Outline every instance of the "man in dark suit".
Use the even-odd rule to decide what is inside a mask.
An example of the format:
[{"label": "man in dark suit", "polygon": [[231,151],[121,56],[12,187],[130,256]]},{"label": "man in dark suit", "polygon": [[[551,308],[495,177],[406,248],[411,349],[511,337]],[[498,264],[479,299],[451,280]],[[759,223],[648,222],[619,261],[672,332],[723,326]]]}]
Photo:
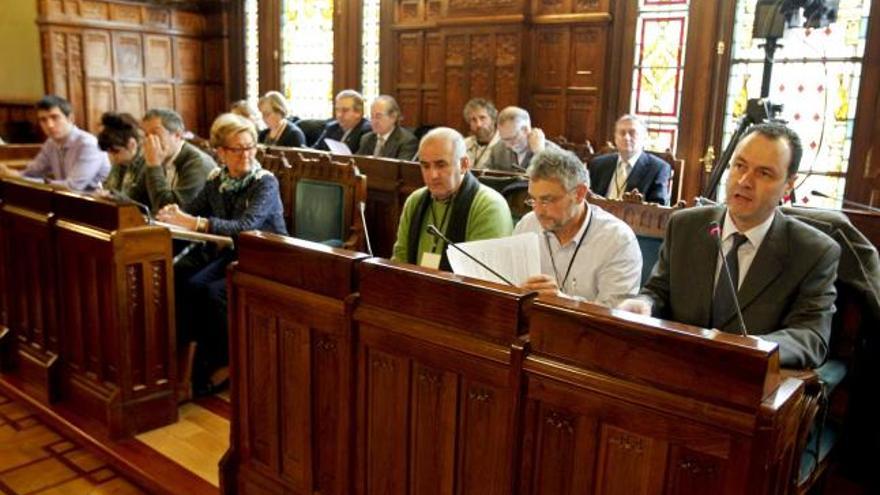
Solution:
[{"label": "man in dark suit", "polygon": [[[727,205],[684,209],[670,218],[657,264],[638,298],[625,301],[619,307],[631,311],[731,333],[741,333],[732,287],[737,287],[736,294],[748,334],[779,345],[780,364],[787,367],[810,368],[823,364],[827,353],[836,293],[834,286],[840,254],[839,244],[820,231],[778,211],[779,201],[792,191],[802,151],[799,139],[793,131],[780,124],[763,124],[753,127],[737,146],[733,156],[726,191]],[[715,235],[719,235],[730,274],[722,266]]]},{"label": "man in dark suit", "polygon": [[529,165],[534,154],[545,149],[560,150],[554,143],[547,141],[541,129],[532,127],[529,113],[523,109],[512,105],[503,109],[498,115],[497,125],[499,140],[489,151],[490,155],[485,167],[486,169],[514,172],[525,172]]},{"label": "man in dark suit", "polygon": [[643,148],[647,133],[644,123],[634,115],[628,114],[619,118],[615,125],[614,139],[617,152],[599,156],[592,159],[589,164],[592,192],[613,199],[619,199],[625,191],[637,190],[643,194],[646,201],[669,205],[669,179],[672,171],[670,165],[652,154],[643,152]]},{"label": "man in dark suit", "polygon": [[418,150],[419,142],[413,133],[399,126],[401,115],[400,106],[393,97],[386,95],[380,95],[373,102],[371,106],[371,123],[372,132],[365,135],[362,139],[360,147],[357,151],[357,155],[375,156],[405,160],[412,160]]},{"label": "man in dark suit", "polygon": [[359,149],[362,136],[370,131],[370,122],[364,118],[364,97],[355,90],[347,89],[336,94],[334,107],[335,119],[327,123],[322,133],[315,142],[314,149],[330,150],[324,139],[331,139],[342,142],[354,153]]}]

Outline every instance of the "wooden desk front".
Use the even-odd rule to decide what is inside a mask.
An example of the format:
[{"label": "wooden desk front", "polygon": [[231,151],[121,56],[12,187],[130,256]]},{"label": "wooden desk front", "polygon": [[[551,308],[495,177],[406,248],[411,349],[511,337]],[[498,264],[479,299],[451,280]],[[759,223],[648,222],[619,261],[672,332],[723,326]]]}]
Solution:
[{"label": "wooden desk front", "polygon": [[76,411],[106,424],[112,436],[126,436],[176,421],[176,353],[170,235],[166,228],[146,225],[137,207],[19,180],[7,180],[2,182],[2,230],[9,337],[2,340],[4,373],[19,381],[28,391],[45,402],[60,400],[68,401]]}]

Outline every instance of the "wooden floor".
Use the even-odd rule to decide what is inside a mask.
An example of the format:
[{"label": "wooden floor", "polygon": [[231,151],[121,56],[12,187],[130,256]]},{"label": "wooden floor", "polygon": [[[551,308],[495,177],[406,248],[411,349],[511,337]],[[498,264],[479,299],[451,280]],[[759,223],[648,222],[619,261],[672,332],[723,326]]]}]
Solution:
[{"label": "wooden floor", "polygon": [[0,378],[0,495],[95,494],[160,494],[215,495],[219,493],[218,462],[228,448],[230,407],[227,394],[182,405],[177,423],[141,434],[136,437],[117,441],[109,439],[101,426],[85,418],[77,417],[61,404],[43,405],[21,392],[19,387],[5,378]]}]

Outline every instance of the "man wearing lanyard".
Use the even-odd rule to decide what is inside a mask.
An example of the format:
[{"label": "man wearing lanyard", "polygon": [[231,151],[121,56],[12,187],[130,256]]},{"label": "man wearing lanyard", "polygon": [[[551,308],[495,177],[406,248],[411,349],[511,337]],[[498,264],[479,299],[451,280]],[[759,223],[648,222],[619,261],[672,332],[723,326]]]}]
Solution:
[{"label": "man wearing lanyard", "polygon": [[513,233],[537,232],[542,236],[540,246],[541,274],[530,277],[522,287],[529,290],[536,290],[542,295],[553,295],[572,298],[610,306],[638,292],[642,265],[641,253],[634,233],[627,224],[595,205],[590,204],[585,200],[589,189],[589,176],[583,163],[571,152],[555,149],[547,149],[534,155],[527,171],[529,178],[529,199],[525,201],[534,210],[522,218]]},{"label": "man wearing lanyard", "polygon": [[427,232],[428,225],[434,225],[453,242],[460,242],[503,237],[510,235],[512,227],[512,218],[506,200],[496,191],[479,183],[469,171],[470,166],[462,135],[451,128],[440,127],[430,131],[422,138],[419,149],[421,171],[425,186],[413,192],[406,200],[399,223],[397,237],[393,250],[393,259],[442,270],[451,271],[445,252],[446,244]]},{"label": "man wearing lanyard", "polygon": [[497,110],[491,101],[481,98],[473,98],[467,102],[463,110],[464,118],[468,125],[472,134],[464,139],[467,153],[472,168],[477,169],[486,168],[489,161],[489,150],[500,140],[496,128]]}]

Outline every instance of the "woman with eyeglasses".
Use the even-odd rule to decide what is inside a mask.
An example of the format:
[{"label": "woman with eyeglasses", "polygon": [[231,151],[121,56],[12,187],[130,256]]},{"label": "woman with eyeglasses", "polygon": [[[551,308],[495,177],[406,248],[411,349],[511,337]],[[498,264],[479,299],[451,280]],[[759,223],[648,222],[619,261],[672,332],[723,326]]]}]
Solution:
[{"label": "woman with eyeglasses", "polygon": [[111,170],[107,178],[102,184],[104,189],[114,195],[148,205],[150,201],[145,181],[145,161],[142,150],[143,135],[136,119],[128,113],[119,113],[107,112],[102,115],[101,120],[102,127],[97,137],[100,149],[106,152],[111,164]]},{"label": "woman with eyeglasses", "polygon": [[[166,205],[158,213],[158,220],[192,230],[236,238],[243,231],[258,230],[280,234],[286,234],[278,181],[272,173],[262,168],[255,158],[257,133],[252,122],[238,115],[227,113],[218,117],[211,126],[210,143],[216,150],[222,166],[210,174],[204,188],[194,200],[181,210],[176,204]],[[193,369],[193,390],[196,395],[212,393],[226,382],[226,376],[214,374],[228,364],[225,269],[235,258],[235,249],[226,249],[214,254],[205,250],[192,252],[175,268],[178,316],[178,343],[187,344],[191,339],[198,343],[196,359]]]}]

